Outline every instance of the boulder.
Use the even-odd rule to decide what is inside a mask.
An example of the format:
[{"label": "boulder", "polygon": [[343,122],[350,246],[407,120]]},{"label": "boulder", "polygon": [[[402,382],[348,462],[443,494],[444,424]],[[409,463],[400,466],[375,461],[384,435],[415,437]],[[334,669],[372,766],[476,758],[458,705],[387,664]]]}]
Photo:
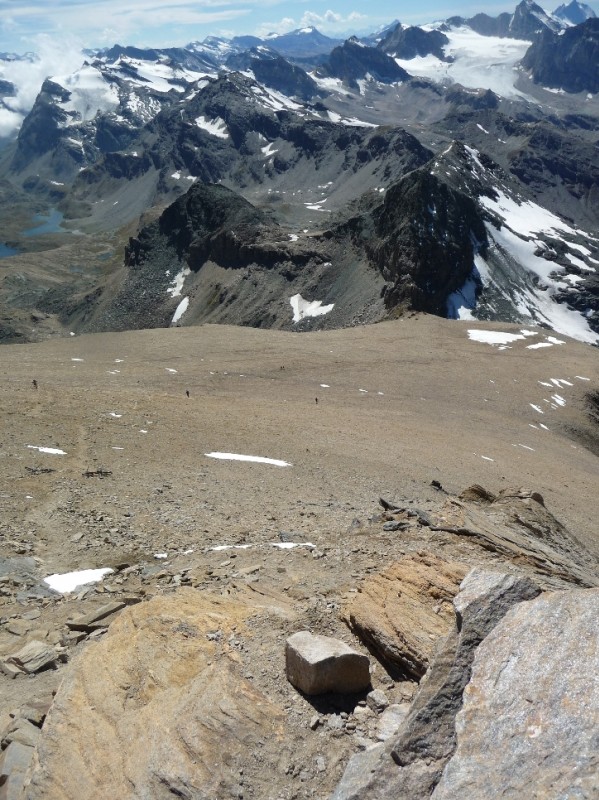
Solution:
[{"label": "boulder", "polygon": [[500,797],[508,800],[530,796],[532,786],[537,798],[575,797],[582,799],[599,797],[599,753],[597,735],[599,726],[599,589],[589,589],[546,594],[528,603],[520,604],[511,609],[478,648],[472,669],[472,677],[464,693],[464,704],[456,719],[457,749],[433,795],[435,800],[454,800],[468,796],[483,800]]},{"label": "boulder", "polygon": [[[370,772],[367,781],[365,777],[353,789],[350,783],[342,780],[333,796],[337,800],[394,800],[400,797],[412,800],[424,800],[430,797],[440,779],[444,767],[454,751],[456,742],[455,717],[461,707],[463,691],[470,678],[471,667],[476,649],[512,606],[537,596],[541,590],[528,578],[515,575],[473,569],[461,583],[461,591],[454,601],[456,617],[452,630],[441,645],[414,699],[409,713],[395,736],[388,740],[379,752],[378,765],[369,764]],[[348,770],[356,769],[349,761]],[[486,756],[480,760],[486,764]]]},{"label": "boulder", "polygon": [[446,561],[430,553],[422,552],[398,561],[383,572],[368,578],[360,586],[359,593],[342,611],[342,617],[356,635],[377,653],[385,664],[420,679],[426,671],[439,640],[447,635],[454,623],[455,614],[452,602],[467,571],[462,564]]},{"label": "boulder", "polygon": [[369,659],[340,640],[325,636],[311,634],[307,631],[300,631],[289,637],[286,643],[286,668],[287,678],[293,686],[308,695],[317,695],[330,692],[353,693],[365,690],[370,684]]}]

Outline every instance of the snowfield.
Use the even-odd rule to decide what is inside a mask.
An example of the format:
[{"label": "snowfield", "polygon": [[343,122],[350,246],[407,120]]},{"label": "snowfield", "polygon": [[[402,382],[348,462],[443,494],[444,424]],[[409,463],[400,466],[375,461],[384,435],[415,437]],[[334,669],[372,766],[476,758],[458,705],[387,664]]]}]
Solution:
[{"label": "snowfield", "polygon": [[[502,97],[511,98],[524,98],[525,94],[515,89],[514,84],[518,74],[517,64],[523,57],[531,42],[513,39],[483,36],[466,27],[461,27],[444,31],[450,42],[445,47],[445,55],[453,60],[445,63],[432,55],[407,60],[395,58],[396,63],[412,75],[428,78],[436,82],[451,83],[458,83],[467,88],[478,89],[489,89]],[[437,26],[421,26],[426,30],[431,30]]]}]

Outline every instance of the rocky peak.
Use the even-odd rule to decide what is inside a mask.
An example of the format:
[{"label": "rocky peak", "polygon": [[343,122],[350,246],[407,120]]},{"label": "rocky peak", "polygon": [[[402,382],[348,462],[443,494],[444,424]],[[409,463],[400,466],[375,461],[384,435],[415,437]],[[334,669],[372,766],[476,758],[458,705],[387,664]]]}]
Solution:
[{"label": "rocky peak", "polygon": [[490,36],[507,37],[512,16],[508,12],[504,12],[496,17],[492,17],[486,14],[481,12],[470,18],[465,20],[462,18],[451,18],[448,23],[459,26],[466,23],[473,30],[481,35]]},{"label": "rocky peak", "polygon": [[[425,167],[412,172],[387,190],[383,203],[372,212],[371,222],[377,235],[366,241],[364,245],[371,259],[379,268],[388,284],[385,294],[385,302],[388,308],[398,306],[409,307],[445,316],[447,296],[463,285],[472,271],[475,240],[483,247],[487,239],[481,214],[473,198],[452,187]],[[362,221],[363,230],[370,227]]]},{"label": "rocky peak", "polygon": [[340,79],[346,82],[351,86],[356,87],[358,80],[363,79],[368,75],[382,83],[391,83],[397,81],[404,81],[410,78],[409,74],[403,69],[388,55],[380,49],[361,44],[356,38],[346,40],[342,46],[336,47],[331,53],[327,61],[318,72],[322,74]]},{"label": "rocky peak", "polygon": [[228,266],[240,258],[228,247],[219,252],[214,246],[217,241],[248,245],[256,239],[261,227],[265,225],[266,217],[239,195],[221,185],[208,185],[197,183],[182,197],[164,211],[159,220],[143,229],[137,238],[130,241],[125,259],[127,265],[134,268],[144,263],[156,236],[165,237],[168,246],[173,248],[180,257],[190,255],[189,264],[198,268],[209,257]]},{"label": "rocky peak", "polygon": [[555,19],[533,0],[522,0],[522,2],[516,7],[509,26],[509,35],[514,38],[525,39],[535,38],[539,34],[546,30],[557,32],[561,30],[562,26],[559,21]]},{"label": "rocky peak", "polygon": [[431,54],[442,60],[445,60],[444,46],[449,43],[449,39],[439,30],[426,31],[421,28],[414,26],[405,28],[399,23],[379,42],[378,47],[385,52],[401,59],[412,59],[416,57],[423,57]]},{"label": "rocky peak", "polygon": [[226,62],[228,68],[238,70],[251,71],[257,81],[289,96],[293,96],[308,100],[322,93],[313,79],[300,67],[292,64],[275,51],[263,46],[259,46],[243,53],[231,55]]}]

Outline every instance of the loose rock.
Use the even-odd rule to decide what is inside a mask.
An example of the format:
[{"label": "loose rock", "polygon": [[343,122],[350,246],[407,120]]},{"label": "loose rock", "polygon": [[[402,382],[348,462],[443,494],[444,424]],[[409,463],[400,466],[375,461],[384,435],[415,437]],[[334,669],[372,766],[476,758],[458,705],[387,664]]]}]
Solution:
[{"label": "loose rock", "polygon": [[288,680],[298,689],[308,695],[316,695],[329,692],[352,693],[366,689],[370,685],[369,658],[354,650],[342,641],[329,637],[311,634],[307,631],[300,631],[287,639],[286,648],[286,670]]}]

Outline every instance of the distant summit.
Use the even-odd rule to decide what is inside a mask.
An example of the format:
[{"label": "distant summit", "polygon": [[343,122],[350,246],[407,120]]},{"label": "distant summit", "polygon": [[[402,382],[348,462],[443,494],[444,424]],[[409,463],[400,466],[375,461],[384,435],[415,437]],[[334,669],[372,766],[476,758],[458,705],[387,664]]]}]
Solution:
[{"label": "distant summit", "polygon": [[589,19],[596,18],[597,15],[591,7],[584,3],[578,2],[578,0],[572,0],[568,5],[564,4],[560,5],[553,13],[554,16],[566,23],[577,25],[582,23]]},{"label": "distant summit", "polygon": [[379,42],[378,47],[385,52],[401,59],[412,59],[418,57],[423,57],[431,54],[442,60],[446,59],[443,49],[449,41],[446,35],[437,30],[426,31],[418,27],[403,27],[399,22],[392,30],[388,31],[385,37]]},{"label": "distant summit", "polygon": [[264,43],[285,57],[308,58],[320,55],[328,55],[334,47],[341,43],[341,40],[330,38],[321,33],[313,26],[308,26],[280,35],[271,35],[265,38]]},{"label": "distant summit", "polygon": [[523,0],[516,8],[509,26],[509,35],[515,38],[522,38],[520,39],[532,38],[546,30],[555,32],[559,31],[562,27],[561,23],[550,15],[540,6],[532,0]]},{"label": "distant summit", "polygon": [[[455,16],[450,18],[446,21],[447,25],[454,27],[466,25],[481,35],[503,37],[526,40],[531,40],[541,33],[546,30],[556,32],[571,24],[547,12],[533,0],[523,0],[516,7],[513,14],[505,12],[496,17],[492,17],[484,13],[480,13],[470,18]],[[576,0],[573,0],[572,4],[576,4]]]}]

